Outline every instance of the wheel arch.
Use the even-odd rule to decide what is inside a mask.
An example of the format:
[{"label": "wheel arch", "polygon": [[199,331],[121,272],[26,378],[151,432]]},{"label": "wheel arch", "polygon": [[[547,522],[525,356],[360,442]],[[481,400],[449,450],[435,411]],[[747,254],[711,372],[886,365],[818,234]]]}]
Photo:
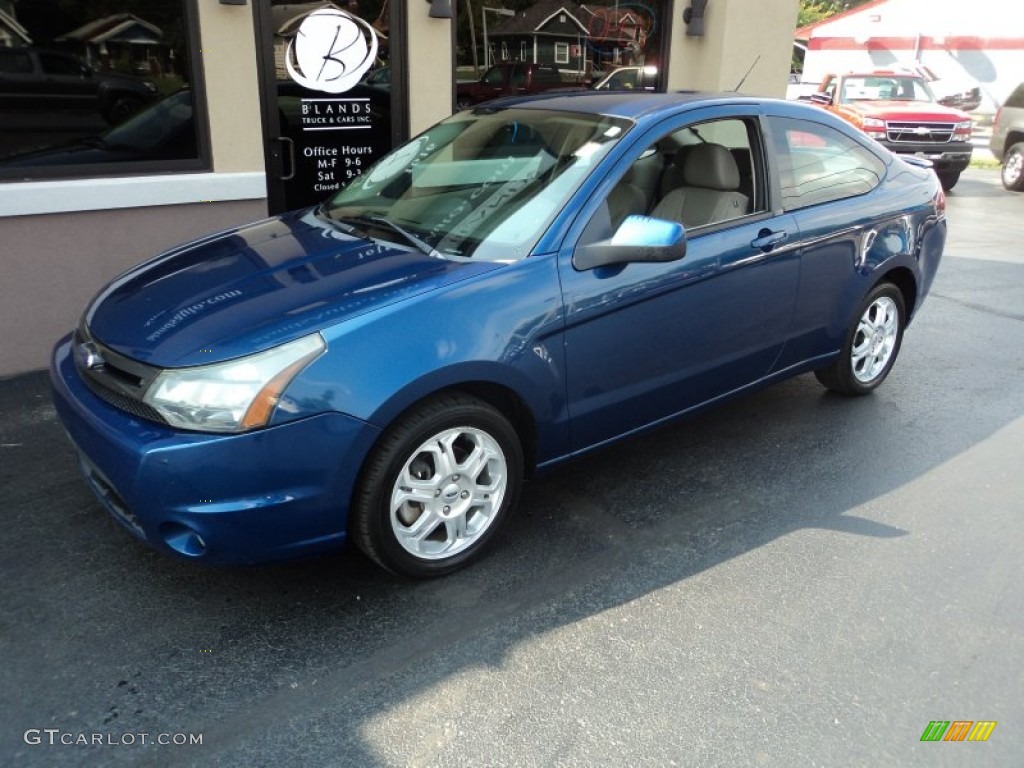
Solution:
[{"label": "wheel arch", "polygon": [[1018,128],[1014,128],[1009,131],[1005,137],[1002,162],[1005,158],[1006,151],[1010,149],[1014,144],[1024,142],[1024,129]]},{"label": "wheel arch", "polygon": [[875,285],[885,282],[893,283],[901,292],[908,321],[915,313],[919,292],[916,278],[911,270],[906,267],[896,267],[887,271],[876,281]]},{"label": "wheel arch", "polygon": [[389,428],[429,401],[448,394],[464,394],[475,398],[494,408],[509,421],[519,438],[523,453],[524,473],[530,477],[536,465],[538,450],[537,415],[526,399],[512,386],[492,380],[480,378],[472,378],[464,380],[440,382],[431,387],[421,388],[411,397],[408,392],[397,395],[378,409],[370,421],[383,427],[381,433],[370,450],[371,454],[387,433]]}]

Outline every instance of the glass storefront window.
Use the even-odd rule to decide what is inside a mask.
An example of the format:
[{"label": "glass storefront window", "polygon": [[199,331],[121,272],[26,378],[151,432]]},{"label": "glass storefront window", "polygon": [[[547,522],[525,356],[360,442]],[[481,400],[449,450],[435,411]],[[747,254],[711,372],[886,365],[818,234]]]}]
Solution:
[{"label": "glass storefront window", "polygon": [[130,172],[203,169],[206,165],[200,149],[199,102],[192,81],[192,0],[34,0],[30,2],[0,1],[0,179],[103,175]]},{"label": "glass storefront window", "polygon": [[[486,3],[460,3],[456,21],[457,33],[456,79],[460,86],[457,104],[465,106],[512,93],[505,80],[503,89],[473,88],[474,83],[483,86],[501,86],[496,73],[488,68],[498,63],[510,67],[517,63],[557,68],[562,86],[591,86],[603,80],[607,89],[610,74],[629,69],[648,74],[642,88],[653,90],[664,80],[658,73],[665,46],[664,21],[668,5],[663,2],[632,2],[628,0],[596,0],[579,4],[570,0],[491,0]],[[505,63],[508,51],[518,52],[518,62]],[[528,92],[554,86],[538,83],[525,88]],[[628,82],[620,78],[613,83]]]}]

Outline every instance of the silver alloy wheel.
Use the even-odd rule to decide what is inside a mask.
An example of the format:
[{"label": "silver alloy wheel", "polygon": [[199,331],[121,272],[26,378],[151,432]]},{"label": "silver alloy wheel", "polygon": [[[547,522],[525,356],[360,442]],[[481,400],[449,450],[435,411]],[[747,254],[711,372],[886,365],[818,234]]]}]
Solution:
[{"label": "silver alloy wheel", "polygon": [[449,428],[428,439],[409,456],[397,477],[390,499],[390,521],[396,539],[406,551],[417,557],[430,560],[445,559],[465,550],[479,540],[495,519],[504,499],[508,483],[508,469],[505,456],[496,440],[484,431],[469,427]]},{"label": "silver alloy wheel", "polygon": [[1002,177],[1004,186],[1011,187],[1019,182],[1022,172],[1024,172],[1024,155],[1018,152],[1011,152],[1006,156],[1002,172]]},{"label": "silver alloy wheel", "polygon": [[869,305],[859,321],[851,349],[851,367],[854,377],[862,383],[868,384],[884,372],[892,356],[898,337],[900,320],[899,311],[895,302],[889,296],[881,296]]}]

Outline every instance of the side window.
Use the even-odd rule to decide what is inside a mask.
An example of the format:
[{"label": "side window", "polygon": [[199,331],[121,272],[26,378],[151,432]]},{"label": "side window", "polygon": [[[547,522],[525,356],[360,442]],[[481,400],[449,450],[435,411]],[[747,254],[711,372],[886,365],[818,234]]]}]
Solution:
[{"label": "side window", "polygon": [[482,80],[485,84],[499,86],[503,84],[504,80],[504,69],[498,65],[489,69],[483,76]]},{"label": "side window", "polygon": [[48,75],[79,75],[83,74],[83,66],[70,57],[44,53],[39,53],[39,59],[43,72]]},{"label": "side window", "polygon": [[644,148],[608,195],[584,234],[583,243],[609,238],[627,216],[637,214],[679,222],[689,229],[715,225],[767,210],[762,143],[756,118],[732,118],[692,124],[664,135]]},{"label": "side window", "polygon": [[1020,84],[1006,100],[1003,106],[1014,108],[1024,108],[1024,83]]},{"label": "side window", "polygon": [[885,163],[868,149],[836,129],[822,124],[785,118],[771,118],[773,129],[774,152],[777,163],[783,207],[788,211],[864,194],[875,188],[881,181],[885,172]]},{"label": "side window", "polygon": [[28,53],[0,50],[0,73],[11,74],[30,74],[32,71],[32,63]]}]

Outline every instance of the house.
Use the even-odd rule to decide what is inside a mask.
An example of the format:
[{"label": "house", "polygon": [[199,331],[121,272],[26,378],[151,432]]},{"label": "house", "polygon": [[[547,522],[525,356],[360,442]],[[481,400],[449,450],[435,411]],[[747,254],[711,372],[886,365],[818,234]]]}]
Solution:
[{"label": "house", "polygon": [[829,72],[920,63],[943,79],[959,82],[971,81],[981,87],[983,99],[979,112],[993,112],[1024,78],[1024,3],[1001,0],[972,0],[969,6],[955,0],[874,0],[852,10],[795,30],[795,41],[807,43],[802,76],[803,82],[816,82]]},{"label": "house", "polygon": [[158,26],[129,13],[120,13],[93,20],[55,39],[67,49],[79,54],[89,64],[100,68],[117,69],[132,72],[151,72],[160,74],[172,67],[169,47],[163,42],[163,32]]},{"label": "house", "polygon": [[12,0],[0,0],[0,48],[7,47],[19,47],[31,45],[33,41],[27,30],[17,21],[15,10]]},{"label": "house", "polygon": [[583,16],[589,32],[587,43],[588,57],[593,63],[594,69],[602,70],[620,66],[632,66],[652,63],[646,55],[646,46],[654,22],[649,10],[637,5],[619,6],[594,6],[582,5]]},{"label": "house", "polygon": [[535,4],[497,23],[489,33],[490,61],[517,60],[534,63],[553,65],[563,71],[581,73],[586,71],[588,29],[582,20],[584,16],[582,8],[569,0],[540,0]]}]

